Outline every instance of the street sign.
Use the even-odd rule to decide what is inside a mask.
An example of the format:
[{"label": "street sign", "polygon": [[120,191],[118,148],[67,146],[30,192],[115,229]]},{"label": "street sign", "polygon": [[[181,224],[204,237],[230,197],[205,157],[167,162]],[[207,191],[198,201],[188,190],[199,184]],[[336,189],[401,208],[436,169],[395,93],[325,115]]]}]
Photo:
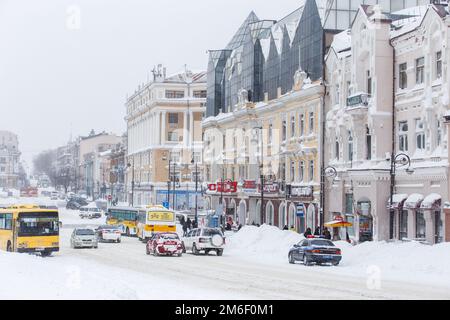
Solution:
[{"label": "street sign", "polygon": [[304,206],[301,202],[300,204],[297,204],[297,211],[296,213],[297,217],[304,217],[305,215],[305,211]]},{"label": "street sign", "polygon": [[170,207],[170,206],[169,202],[165,201],[162,203],[163,207],[165,207],[167,209],[171,208]]}]

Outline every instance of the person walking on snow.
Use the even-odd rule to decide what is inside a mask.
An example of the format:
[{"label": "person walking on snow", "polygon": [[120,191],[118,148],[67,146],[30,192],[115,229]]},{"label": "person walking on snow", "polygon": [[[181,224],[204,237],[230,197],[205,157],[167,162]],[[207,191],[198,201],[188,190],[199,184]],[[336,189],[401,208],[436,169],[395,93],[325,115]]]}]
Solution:
[{"label": "person walking on snow", "polygon": [[187,229],[190,230],[192,229],[192,220],[191,222],[190,218],[188,218],[186,223],[187,225]]},{"label": "person walking on snow", "polygon": [[311,228],[307,228],[307,229],[304,233],[304,237],[307,238],[312,235],[312,231]]},{"label": "person walking on snow", "polygon": [[318,226],[315,230],[314,235],[316,236],[320,236],[321,234],[320,226],[319,228]]}]

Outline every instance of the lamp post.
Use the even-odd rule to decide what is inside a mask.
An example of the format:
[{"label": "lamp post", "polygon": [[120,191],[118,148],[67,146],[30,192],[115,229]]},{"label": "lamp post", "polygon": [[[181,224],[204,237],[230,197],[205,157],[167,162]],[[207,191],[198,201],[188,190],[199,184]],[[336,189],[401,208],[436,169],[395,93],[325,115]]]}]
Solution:
[{"label": "lamp post", "polygon": [[[198,227],[198,199],[197,195],[198,189],[198,167],[194,157],[193,156],[191,163],[194,164],[195,162],[195,223]],[[189,193],[188,196],[189,198]]]},{"label": "lamp post", "polygon": [[259,163],[260,170],[261,200],[260,211],[260,215],[261,223],[264,223],[264,187],[265,183],[264,174],[264,154],[263,127],[261,126],[257,126],[252,129],[257,130],[259,130],[261,143],[260,158],[260,165]]},{"label": "lamp post", "polygon": [[[406,171],[408,174],[412,174],[415,172],[411,168],[411,159],[406,153],[402,153],[395,155],[397,156],[392,155],[390,160],[391,164],[390,171],[391,178],[390,191],[390,218],[392,222],[394,218],[395,211],[393,207],[393,201],[395,191],[396,177],[396,172],[397,168],[407,167]],[[390,239],[394,238],[394,229],[392,228],[390,232]]]},{"label": "lamp post", "polygon": [[133,163],[128,163],[127,166],[129,169],[131,166],[132,170],[132,174],[131,189],[131,205],[133,208],[134,204],[134,196],[135,178],[135,172],[134,161],[134,157],[133,159]]},{"label": "lamp post", "polygon": [[[320,228],[321,234],[323,234],[325,221],[325,195],[324,193],[326,189],[324,185],[323,190],[322,201],[321,205],[320,216]],[[332,181],[334,181],[338,175],[337,169],[335,167],[329,166],[323,169],[323,175],[324,177],[332,179]]]}]

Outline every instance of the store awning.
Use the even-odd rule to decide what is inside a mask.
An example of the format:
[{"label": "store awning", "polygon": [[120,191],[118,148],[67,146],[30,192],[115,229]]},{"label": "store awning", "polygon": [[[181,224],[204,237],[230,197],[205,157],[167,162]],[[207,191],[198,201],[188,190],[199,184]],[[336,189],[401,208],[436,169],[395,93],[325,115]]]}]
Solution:
[{"label": "store awning", "polygon": [[404,206],[405,201],[408,199],[408,195],[406,194],[394,194],[393,198],[392,207],[389,198],[387,206],[389,209],[398,209]]},{"label": "store awning", "polygon": [[404,207],[407,209],[419,209],[421,204],[424,199],[424,196],[420,194],[411,194],[407,199],[405,202]]},{"label": "store awning", "polygon": [[352,227],[353,225],[352,223],[343,221],[341,220],[333,220],[335,221],[330,221],[332,222],[325,223],[325,226],[331,228],[348,227]]},{"label": "store awning", "polygon": [[427,210],[438,209],[441,207],[441,202],[442,198],[441,195],[432,193],[434,194],[432,194],[428,195],[423,201],[421,205],[421,209]]}]

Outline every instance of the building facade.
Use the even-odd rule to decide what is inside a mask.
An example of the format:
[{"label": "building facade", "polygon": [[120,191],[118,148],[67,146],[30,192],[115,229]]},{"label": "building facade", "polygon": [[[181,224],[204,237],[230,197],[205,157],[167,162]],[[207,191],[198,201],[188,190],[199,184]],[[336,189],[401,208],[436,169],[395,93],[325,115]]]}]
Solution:
[{"label": "building facade", "polygon": [[429,5],[411,8],[390,14],[383,14],[378,6],[361,6],[350,30],[336,36],[326,60],[327,91],[326,102],[326,163],[337,170],[337,176],[327,183],[328,192],[325,210],[329,219],[344,215],[355,225],[348,232],[358,241],[400,239],[415,239],[432,243],[444,241],[445,229],[443,207],[448,198],[448,145],[447,130],[444,120],[448,107],[448,69],[443,61],[448,60],[448,7],[440,5]]},{"label": "building facade", "polygon": [[20,155],[18,137],[17,135],[11,132],[7,131],[0,131],[0,188],[5,189],[18,189],[21,187],[20,182]]},{"label": "building facade", "polygon": [[[201,122],[205,111],[206,95],[206,73],[187,70],[167,77],[165,68],[160,65],[153,72],[153,81],[145,85],[140,86],[132,96],[128,98],[126,105],[127,113],[126,119],[128,139],[127,169],[126,180],[129,202],[135,205],[158,204],[168,201],[172,208],[181,209],[187,209],[195,206],[195,182],[197,178],[197,193],[201,194],[199,184],[201,177],[199,173],[202,163],[202,135]],[[200,196],[197,199],[199,207],[202,207]]]}]

